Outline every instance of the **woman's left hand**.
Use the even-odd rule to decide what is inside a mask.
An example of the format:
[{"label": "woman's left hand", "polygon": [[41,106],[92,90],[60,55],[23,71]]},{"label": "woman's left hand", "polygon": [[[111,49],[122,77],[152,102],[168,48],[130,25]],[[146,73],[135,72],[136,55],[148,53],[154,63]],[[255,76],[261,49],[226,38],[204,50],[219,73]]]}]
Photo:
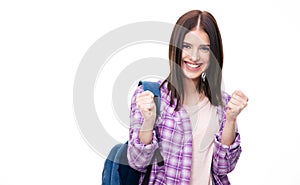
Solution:
[{"label": "woman's left hand", "polygon": [[230,121],[236,121],[237,116],[238,116],[243,109],[248,105],[248,98],[242,91],[238,90],[236,91],[234,91],[230,100],[227,106],[226,117],[227,120]]}]

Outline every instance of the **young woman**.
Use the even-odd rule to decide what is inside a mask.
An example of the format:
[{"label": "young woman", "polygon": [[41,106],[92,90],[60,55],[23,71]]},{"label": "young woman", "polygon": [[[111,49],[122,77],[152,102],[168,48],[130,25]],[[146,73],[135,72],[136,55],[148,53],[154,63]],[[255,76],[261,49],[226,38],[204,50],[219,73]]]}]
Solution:
[{"label": "young woman", "polygon": [[[160,116],[156,117],[156,108],[153,98],[153,94],[139,86],[133,96],[131,106],[131,114],[130,137],[128,147],[128,158],[130,166],[140,171],[145,172],[155,150],[159,148],[164,160],[164,166],[159,166],[154,162],[152,169],[149,184],[182,185],[209,185],[213,184],[220,185],[226,185],[230,184],[227,176],[235,167],[241,152],[240,139],[236,124],[237,115],[247,106],[248,98],[242,91],[235,91],[231,96],[221,90],[223,59],[223,53],[222,40],[216,20],[209,12],[194,10],[186,13],[179,18],[173,30],[170,41],[169,50],[170,71],[169,76],[160,84],[161,98]],[[139,181],[142,182],[143,175]]]}]

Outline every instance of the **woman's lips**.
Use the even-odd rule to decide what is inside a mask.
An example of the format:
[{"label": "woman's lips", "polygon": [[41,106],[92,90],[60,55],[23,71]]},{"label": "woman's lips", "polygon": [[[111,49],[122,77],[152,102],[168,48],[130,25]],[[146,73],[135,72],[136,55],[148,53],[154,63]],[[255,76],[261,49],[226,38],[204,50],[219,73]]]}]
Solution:
[{"label": "woman's lips", "polygon": [[203,64],[204,63],[192,63],[185,61],[184,62],[189,70],[190,70],[194,71],[199,69]]}]

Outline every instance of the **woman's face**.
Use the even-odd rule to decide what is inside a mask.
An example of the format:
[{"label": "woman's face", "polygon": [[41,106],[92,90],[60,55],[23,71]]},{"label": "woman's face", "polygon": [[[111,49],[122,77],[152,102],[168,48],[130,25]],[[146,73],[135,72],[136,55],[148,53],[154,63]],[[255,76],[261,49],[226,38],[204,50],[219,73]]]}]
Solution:
[{"label": "woman's face", "polygon": [[204,30],[200,29],[196,29],[190,31],[185,35],[182,48],[182,54],[181,67],[183,71],[185,77],[186,77],[192,80],[198,80],[199,76],[207,69],[209,65],[210,51],[210,42],[209,38],[207,34]]}]

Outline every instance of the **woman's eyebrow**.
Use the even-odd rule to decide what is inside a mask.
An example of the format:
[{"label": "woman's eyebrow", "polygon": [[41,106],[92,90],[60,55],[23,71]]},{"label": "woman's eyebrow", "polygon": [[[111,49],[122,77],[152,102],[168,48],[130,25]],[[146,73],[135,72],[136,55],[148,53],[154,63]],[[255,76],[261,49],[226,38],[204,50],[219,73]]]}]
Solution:
[{"label": "woman's eyebrow", "polygon": [[185,44],[192,45],[190,43],[184,41],[183,44]]},{"label": "woman's eyebrow", "polygon": [[[205,46],[209,47],[211,45],[209,44],[201,44],[198,46]],[[191,43],[184,41],[183,44],[189,45],[193,45]]]}]

